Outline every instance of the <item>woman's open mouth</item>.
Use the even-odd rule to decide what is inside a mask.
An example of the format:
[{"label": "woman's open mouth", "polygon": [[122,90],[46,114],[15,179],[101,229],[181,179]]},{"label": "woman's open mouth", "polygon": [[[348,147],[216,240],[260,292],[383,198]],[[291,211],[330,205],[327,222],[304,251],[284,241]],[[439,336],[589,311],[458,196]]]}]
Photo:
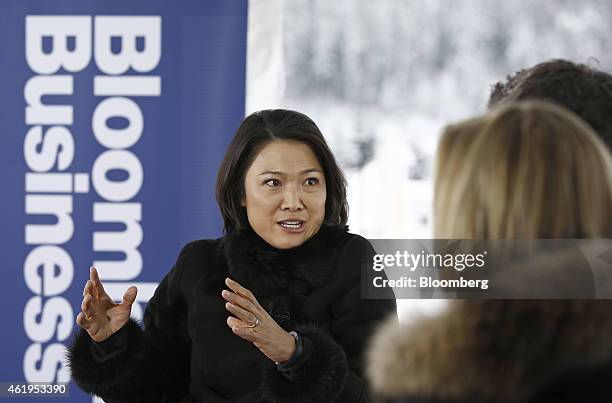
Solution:
[{"label": "woman's open mouth", "polygon": [[282,229],[290,233],[298,233],[303,231],[305,227],[305,221],[299,220],[283,220],[278,222]]}]

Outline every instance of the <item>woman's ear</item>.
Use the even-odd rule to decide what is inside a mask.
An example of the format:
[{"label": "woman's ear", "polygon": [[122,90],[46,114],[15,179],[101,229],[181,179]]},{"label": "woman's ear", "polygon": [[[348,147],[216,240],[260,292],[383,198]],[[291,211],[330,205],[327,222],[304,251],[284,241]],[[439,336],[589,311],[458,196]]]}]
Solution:
[{"label": "woman's ear", "polygon": [[242,207],[246,207],[246,202],[244,197],[242,197],[240,203],[240,204]]}]

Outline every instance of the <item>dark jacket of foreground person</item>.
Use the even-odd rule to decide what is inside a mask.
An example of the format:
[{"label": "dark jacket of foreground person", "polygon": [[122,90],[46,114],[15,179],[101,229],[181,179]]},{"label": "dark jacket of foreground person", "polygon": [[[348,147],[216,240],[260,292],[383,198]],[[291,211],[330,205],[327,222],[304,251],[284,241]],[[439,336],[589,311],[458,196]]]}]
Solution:
[{"label": "dark jacket of foreground person", "polygon": [[412,324],[398,329],[395,323],[384,324],[374,338],[370,349],[367,370],[377,402],[396,403],[592,403],[612,402],[612,301],[608,300],[458,300],[450,302],[448,310],[440,315],[417,320]]},{"label": "dark jacket of foreground person", "polygon": [[[101,343],[94,342],[83,328],[77,333],[68,355],[73,379],[86,392],[95,394],[110,402],[364,402],[369,400],[366,384],[362,379],[363,355],[367,340],[377,322],[395,311],[395,300],[362,300],[360,290],[361,259],[374,251],[364,238],[324,224],[317,234],[298,247],[288,250],[274,249],[251,231],[231,234],[216,240],[200,240],[189,243],[181,251],[175,265],[159,285],[144,313],[144,330],[132,319],[116,333]],[[228,276],[251,290],[260,303],[285,331],[295,330],[303,336],[304,353],[292,372],[280,372],[274,363],[250,343],[233,334],[225,322],[229,314],[221,294]]]}]

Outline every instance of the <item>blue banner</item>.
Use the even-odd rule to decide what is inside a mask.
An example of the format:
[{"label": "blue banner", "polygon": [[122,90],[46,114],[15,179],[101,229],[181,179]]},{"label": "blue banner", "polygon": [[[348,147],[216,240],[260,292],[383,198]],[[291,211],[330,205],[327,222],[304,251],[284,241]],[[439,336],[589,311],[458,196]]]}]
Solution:
[{"label": "blue banner", "polygon": [[[1,286],[3,330],[0,334],[1,382],[70,382],[70,373],[64,360],[65,348],[77,326],[75,322],[91,264],[96,266],[108,293],[118,301],[130,285],[138,286],[138,298],[131,315],[139,319],[158,282],[172,265],[182,244],[192,239],[216,237],[221,234],[221,222],[214,196],[216,173],[225,148],[244,115],[247,1],[58,1],[11,1],[0,3],[1,116],[0,155],[0,242],[3,260]],[[80,402],[91,400],[72,383],[67,401]]]}]

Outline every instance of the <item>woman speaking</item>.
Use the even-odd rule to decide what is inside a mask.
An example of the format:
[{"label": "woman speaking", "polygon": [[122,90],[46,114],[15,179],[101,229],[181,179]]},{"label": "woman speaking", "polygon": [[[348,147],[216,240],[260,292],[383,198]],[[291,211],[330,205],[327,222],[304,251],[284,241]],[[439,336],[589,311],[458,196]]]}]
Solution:
[{"label": "woman speaking", "polygon": [[227,150],[218,173],[216,195],[224,222],[225,236],[215,240],[196,240],[184,246],[171,270],[161,281],[144,314],[144,331],[129,315],[136,296],[136,287],[129,287],[120,304],[114,303],[104,290],[94,267],[83,291],[82,310],[76,320],[81,329],[76,335],[68,353],[73,379],[84,391],[98,395],[108,402],[361,402],[369,400],[366,385],[361,377],[365,344],[378,320],[395,313],[395,300],[361,300],[360,295],[361,263],[375,252],[364,238],[347,232],[346,181],[318,128],[310,118],[298,112],[286,110],[265,110],[250,115],[242,123]]}]

